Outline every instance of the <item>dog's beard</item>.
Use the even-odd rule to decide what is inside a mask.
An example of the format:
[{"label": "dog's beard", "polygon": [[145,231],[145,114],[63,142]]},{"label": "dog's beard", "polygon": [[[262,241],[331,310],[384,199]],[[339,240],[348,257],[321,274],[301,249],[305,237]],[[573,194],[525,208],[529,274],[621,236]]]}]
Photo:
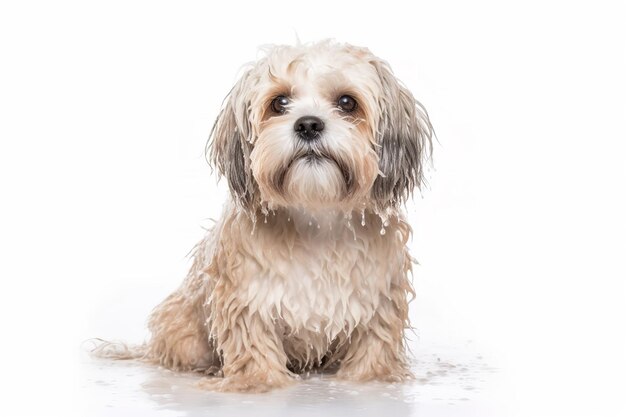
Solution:
[{"label": "dog's beard", "polygon": [[326,204],[342,200],[351,190],[353,181],[350,169],[340,158],[321,146],[308,144],[300,146],[286,166],[277,172],[278,177],[276,183],[287,200],[304,205]]},{"label": "dog's beard", "polygon": [[339,204],[351,195],[355,187],[353,169],[347,160],[320,142],[309,143],[296,139],[289,152],[281,154],[276,152],[266,159],[266,164],[262,170],[258,170],[256,179],[264,192],[264,200],[282,205],[319,208]]}]

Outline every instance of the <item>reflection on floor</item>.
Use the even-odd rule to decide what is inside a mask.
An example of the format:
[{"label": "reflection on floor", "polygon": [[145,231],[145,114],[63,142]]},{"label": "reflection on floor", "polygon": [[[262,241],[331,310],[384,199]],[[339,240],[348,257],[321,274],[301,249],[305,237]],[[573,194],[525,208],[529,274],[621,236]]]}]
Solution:
[{"label": "reflection on floor", "polygon": [[200,376],[193,374],[181,374],[131,361],[114,361],[91,358],[85,355],[80,390],[85,415],[116,416],[152,415],[157,416],[226,416],[230,417],[250,415],[259,416],[343,416],[355,413],[360,416],[414,416],[501,415],[502,409],[494,408],[489,393],[496,372],[479,355],[465,347],[453,349],[442,347],[419,347],[412,366],[417,380],[402,384],[375,383],[355,384],[335,380],[332,375],[316,374],[304,375],[302,381],[288,388],[265,394],[227,394],[208,392],[195,387]]}]

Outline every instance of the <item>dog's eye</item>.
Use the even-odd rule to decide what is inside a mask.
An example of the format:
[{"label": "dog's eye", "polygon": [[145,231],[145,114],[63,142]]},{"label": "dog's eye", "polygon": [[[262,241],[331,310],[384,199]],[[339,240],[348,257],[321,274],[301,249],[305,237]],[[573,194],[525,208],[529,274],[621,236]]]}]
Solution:
[{"label": "dog's eye", "polygon": [[276,113],[282,114],[286,112],[286,107],[289,103],[289,99],[287,97],[283,96],[277,96],[277,97],[273,99],[270,106],[272,111]]},{"label": "dog's eye", "polygon": [[348,95],[342,95],[337,101],[337,105],[342,111],[347,112],[351,112],[355,111],[357,107],[357,103],[355,99],[352,97]]}]

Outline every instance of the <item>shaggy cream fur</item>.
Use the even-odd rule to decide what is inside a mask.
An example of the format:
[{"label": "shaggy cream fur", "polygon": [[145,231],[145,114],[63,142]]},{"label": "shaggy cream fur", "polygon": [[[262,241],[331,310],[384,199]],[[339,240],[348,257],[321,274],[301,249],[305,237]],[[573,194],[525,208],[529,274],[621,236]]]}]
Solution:
[{"label": "shaggy cream fur", "polygon": [[[195,249],[193,266],[180,288],[156,307],[148,323],[153,338],[142,349],[125,356],[139,356],[175,370],[200,371],[210,375],[199,383],[208,389],[223,391],[264,391],[292,383],[300,372],[319,368],[337,370],[337,377],[357,381],[377,380],[400,381],[410,377],[402,332],[408,324],[408,299],[413,293],[409,278],[412,262],[406,246],[411,231],[400,210],[412,190],[423,183],[423,163],[430,155],[432,129],[425,110],[395,78],[387,64],[366,49],[327,41],[311,45],[279,46],[267,49],[265,56],[250,66],[228,96],[212,132],[208,150],[213,164],[228,181],[232,197],[224,206],[223,216]],[[301,116],[317,116],[325,127],[314,140],[303,140],[293,129]],[[338,98],[347,95],[356,100],[357,108],[347,113],[338,106]],[[284,112],[276,112],[273,104],[277,96],[289,100]]]}]

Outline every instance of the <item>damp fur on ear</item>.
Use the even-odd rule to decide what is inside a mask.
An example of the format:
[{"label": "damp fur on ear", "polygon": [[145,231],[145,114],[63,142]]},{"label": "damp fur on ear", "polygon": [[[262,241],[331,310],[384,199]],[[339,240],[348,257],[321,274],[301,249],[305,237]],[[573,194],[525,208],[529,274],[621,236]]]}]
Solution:
[{"label": "damp fur on ear", "polygon": [[426,110],[413,96],[410,91],[399,82],[386,62],[378,59],[371,61],[380,79],[383,92],[379,98],[380,117],[378,128],[377,154],[378,152],[380,174],[376,179],[372,188],[371,195],[373,201],[378,210],[383,210],[404,203],[412,193],[415,188],[421,188],[424,184],[424,165],[430,158],[432,154],[432,143],[433,129]]},{"label": "damp fur on ear", "polygon": [[248,85],[250,81],[252,70],[247,70],[225,98],[223,107],[212,128],[205,150],[210,165],[217,170],[219,174],[227,179],[231,193],[238,208],[249,212],[252,208],[257,194],[255,191],[257,187],[253,178],[250,166],[250,154],[254,137],[250,120],[251,104],[246,94],[249,90]]}]

